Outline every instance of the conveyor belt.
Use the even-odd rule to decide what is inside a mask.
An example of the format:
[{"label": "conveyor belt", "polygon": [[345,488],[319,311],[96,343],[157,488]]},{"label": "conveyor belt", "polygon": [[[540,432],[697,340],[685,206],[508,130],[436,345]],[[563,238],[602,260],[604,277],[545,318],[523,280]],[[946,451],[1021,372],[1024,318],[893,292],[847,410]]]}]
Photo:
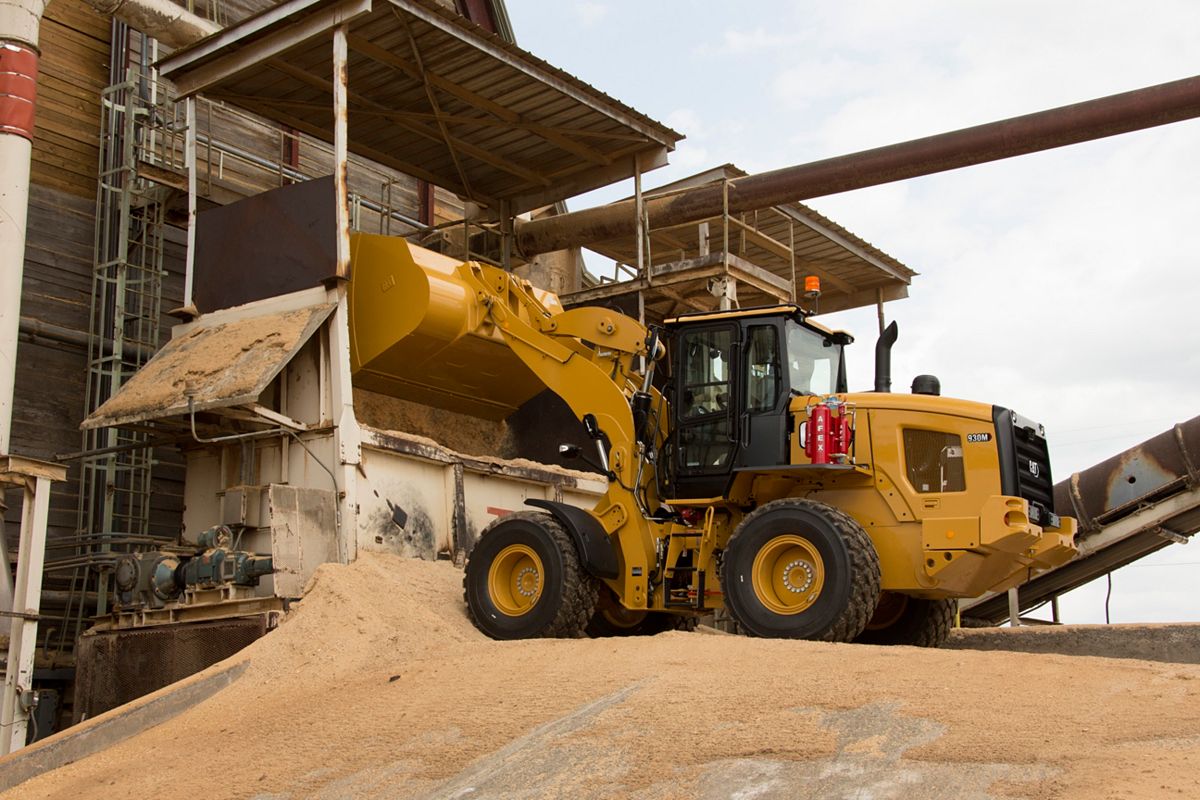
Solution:
[{"label": "conveyor belt", "polygon": [[[1187,541],[1200,527],[1200,415],[1069,478],[1055,485],[1055,503],[1058,514],[1079,518],[1079,557],[1062,567],[1038,575],[1018,588],[1019,605],[1022,612],[1174,543]],[[964,615],[996,624],[1009,618],[1008,598],[1001,593],[962,603]]]}]

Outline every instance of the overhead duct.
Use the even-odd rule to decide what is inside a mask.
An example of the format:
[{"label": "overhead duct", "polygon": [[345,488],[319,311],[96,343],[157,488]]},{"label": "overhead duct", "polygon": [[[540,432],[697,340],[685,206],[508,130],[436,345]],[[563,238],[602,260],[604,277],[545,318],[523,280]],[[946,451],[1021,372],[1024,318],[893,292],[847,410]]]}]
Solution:
[{"label": "overhead duct", "polygon": [[221,25],[198,16],[170,0],[86,0],[92,7],[101,13],[112,17],[172,48],[179,48],[196,42],[220,30]]}]

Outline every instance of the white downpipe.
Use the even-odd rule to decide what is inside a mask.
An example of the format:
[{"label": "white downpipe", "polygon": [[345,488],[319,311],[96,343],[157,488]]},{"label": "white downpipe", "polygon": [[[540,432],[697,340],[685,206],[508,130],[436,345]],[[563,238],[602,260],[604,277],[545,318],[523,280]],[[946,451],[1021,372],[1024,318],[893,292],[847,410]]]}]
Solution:
[{"label": "white downpipe", "polygon": [[0,0],[0,46],[5,66],[0,69],[0,91],[3,95],[4,118],[0,118],[0,456],[11,453],[11,426],[28,208],[32,126],[33,82],[15,71],[11,64],[23,64],[31,60],[36,73],[36,52],[40,22],[48,0]]},{"label": "white downpipe", "polygon": [[0,455],[11,454],[10,442],[24,257],[30,169],[31,141],[19,135],[0,133]]},{"label": "white downpipe", "polygon": [[0,40],[15,41],[36,48],[38,44],[38,36],[41,19],[49,0],[0,0]]}]

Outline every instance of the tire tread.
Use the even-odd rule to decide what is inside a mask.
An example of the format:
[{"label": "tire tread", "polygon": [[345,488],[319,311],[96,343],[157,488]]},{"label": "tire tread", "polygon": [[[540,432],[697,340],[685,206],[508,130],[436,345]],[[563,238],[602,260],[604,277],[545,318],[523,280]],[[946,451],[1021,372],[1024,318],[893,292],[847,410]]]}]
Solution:
[{"label": "tire tread", "polygon": [[[739,525],[739,529],[745,529],[757,519],[788,505],[815,511],[827,517],[846,545],[850,557],[851,585],[847,607],[817,640],[831,642],[850,642],[863,631],[873,614],[879,598],[881,581],[879,557],[869,536],[852,517],[839,509],[821,502],[805,498],[785,498],[764,504],[746,516]],[[727,571],[722,573],[722,590],[728,598]],[[747,635],[754,635],[744,625],[738,624],[738,630]]]},{"label": "tire tread", "polygon": [[[553,620],[535,638],[581,638],[586,636],[585,629],[595,610],[599,598],[600,582],[583,569],[574,544],[568,533],[554,517],[543,512],[531,511],[520,511],[497,519],[488,525],[480,535],[480,541],[502,523],[516,519],[523,519],[541,526],[550,536],[561,553],[564,568],[562,602]],[[475,627],[487,634],[486,630],[480,623],[469,600],[468,574],[464,564],[463,585],[463,596],[469,618]],[[469,564],[471,555],[466,557]]]}]

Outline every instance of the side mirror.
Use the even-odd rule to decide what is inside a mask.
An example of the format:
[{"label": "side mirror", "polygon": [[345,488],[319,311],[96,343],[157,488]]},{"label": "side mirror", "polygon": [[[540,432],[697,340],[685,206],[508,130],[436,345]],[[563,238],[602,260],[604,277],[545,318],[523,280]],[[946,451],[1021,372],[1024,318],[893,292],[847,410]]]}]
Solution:
[{"label": "side mirror", "polygon": [[581,453],[580,446],[573,444],[567,444],[566,443],[558,445],[558,452],[560,456],[565,459],[574,459],[579,457]]}]

